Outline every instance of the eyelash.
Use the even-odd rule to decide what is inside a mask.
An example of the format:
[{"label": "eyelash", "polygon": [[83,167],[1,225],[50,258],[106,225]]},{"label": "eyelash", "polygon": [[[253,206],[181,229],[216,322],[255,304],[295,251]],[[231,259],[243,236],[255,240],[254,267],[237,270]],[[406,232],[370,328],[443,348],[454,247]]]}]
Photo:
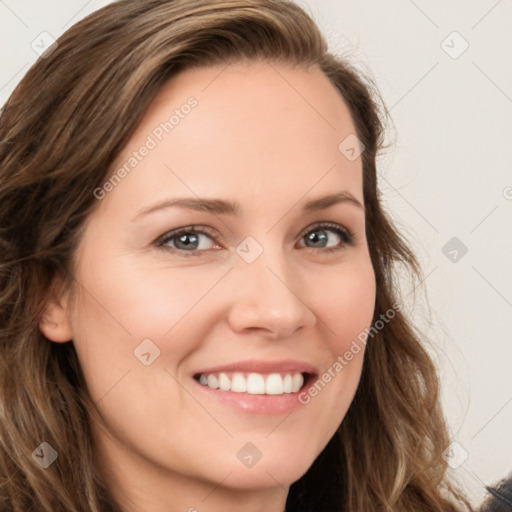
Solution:
[{"label": "eyelash", "polygon": [[[166,233],[157,239],[154,243],[158,248],[175,253],[177,253],[185,257],[199,256],[208,250],[185,250],[167,246],[165,244],[183,234],[202,234],[208,236],[216,243],[218,243],[215,239],[216,234],[213,229],[206,227],[199,227],[194,225],[190,225]],[[312,247],[302,246],[307,249],[311,249],[325,253],[329,253],[343,249],[345,245],[353,245],[354,241],[354,236],[349,230],[337,224],[326,222],[321,222],[308,227],[307,230],[302,232],[300,236],[301,241],[307,235],[318,230],[334,231],[342,240],[341,245],[332,247],[322,248],[316,249]]]}]

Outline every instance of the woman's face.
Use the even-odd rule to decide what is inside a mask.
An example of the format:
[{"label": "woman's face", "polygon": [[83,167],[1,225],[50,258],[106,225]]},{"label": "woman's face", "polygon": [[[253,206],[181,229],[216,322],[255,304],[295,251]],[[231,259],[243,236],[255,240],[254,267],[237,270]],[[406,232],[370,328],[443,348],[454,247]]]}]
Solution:
[{"label": "woman's face", "polygon": [[[188,70],[172,80],[160,92],[111,170],[117,177],[95,194],[100,198],[76,253],[75,292],[66,307],[72,337],[97,413],[91,416],[104,463],[134,486],[148,475],[163,482],[172,477],[187,489],[193,481],[237,489],[286,488],[306,471],[342,422],[359,383],[363,360],[363,349],[337,371],[332,369],[372,319],[375,297],[375,280],[365,236],[361,159],[354,141],[355,130],[349,111],[327,78],[316,67],[308,71],[262,62]],[[330,369],[331,376],[315,395],[305,392]]]}]

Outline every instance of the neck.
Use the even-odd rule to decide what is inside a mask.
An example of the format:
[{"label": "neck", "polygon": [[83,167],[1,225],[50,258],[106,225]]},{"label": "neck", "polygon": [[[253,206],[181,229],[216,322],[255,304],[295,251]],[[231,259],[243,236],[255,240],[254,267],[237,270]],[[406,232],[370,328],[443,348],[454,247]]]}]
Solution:
[{"label": "neck", "polygon": [[167,468],[157,467],[139,454],[130,453],[113,443],[105,447],[105,438],[98,447],[101,454],[97,459],[107,488],[112,496],[120,506],[123,512],[224,512],[228,510],[236,510],[240,512],[284,512],[289,487],[279,485],[269,474],[269,486],[265,488],[238,488],[230,485],[234,473],[219,475],[217,481],[204,480],[172,471]]}]

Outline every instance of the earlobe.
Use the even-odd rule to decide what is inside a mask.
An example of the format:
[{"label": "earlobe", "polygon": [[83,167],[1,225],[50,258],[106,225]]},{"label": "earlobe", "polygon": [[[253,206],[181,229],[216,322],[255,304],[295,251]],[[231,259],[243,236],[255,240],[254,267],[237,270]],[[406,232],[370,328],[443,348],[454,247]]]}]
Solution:
[{"label": "earlobe", "polygon": [[68,319],[66,303],[65,300],[57,302],[53,301],[49,302],[43,315],[39,323],[39,329],[45,337],[52,341],[62,343],[70,341],[72,338],[72,332],[70,323]]}]

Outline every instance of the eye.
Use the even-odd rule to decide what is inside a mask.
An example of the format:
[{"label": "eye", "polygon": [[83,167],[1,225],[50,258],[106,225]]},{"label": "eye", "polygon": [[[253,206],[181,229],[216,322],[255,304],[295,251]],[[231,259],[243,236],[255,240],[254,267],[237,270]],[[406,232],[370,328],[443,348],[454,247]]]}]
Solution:
[{"label": "eye", "polygon": [[[218,236],[215,231],[207,227],[200,227],[193,226],[182,227],[166,233],[153,243],[158,247],[173,252],[185,257],[194,256],[198,256],[205,251],[223,248],[214,239]],[[308,230],[301,235],[301,246],[310,249],[319,249],[323,252],[329,252],[339,250],[348,245],[353,245],[353,235],[345,228],[337,224],[323,222],[308,228]]]},{"label": "eye", "polygon": [[323,249],[325,253],[341,249],[346,245],[353,245],[353,235],[346,229],[336,224],[328,223],[320,223],[312,228],[308,228],[308,231],[301,236],[305,243],[300,245],[310,248]]},{"label": "eye", "polygon": [[220,247],[213,239],[213,232],[209,229],[204,227],[200,229],[194,226],[188,226],[166,233],[155,242],[156,246],[163,248],[181,252],[184,256],[187,251],[186,257],[195,255],[199,252]]}]

